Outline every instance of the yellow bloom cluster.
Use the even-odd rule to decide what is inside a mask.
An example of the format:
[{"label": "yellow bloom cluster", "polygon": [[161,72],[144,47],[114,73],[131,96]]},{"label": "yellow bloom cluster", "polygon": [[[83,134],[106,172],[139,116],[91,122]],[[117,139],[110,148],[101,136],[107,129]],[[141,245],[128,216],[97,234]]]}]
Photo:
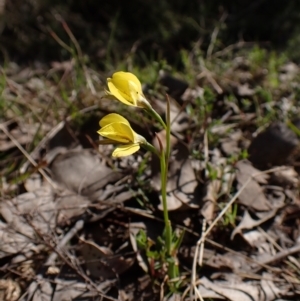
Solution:
[{"label": "yellow bloom cluster", "polygon": [[[113,157],[119,157],[131,155],[140,149],[140,145],[149,145],[145,138],[134,132],[129,123],[125,118],[118,114],[113,113],[106,116],[100,120],[100,125],[101,129],[97,132],[106,139],[105,141],[118,145],[112,154]],[[146,99],[143,93],[141,84],[137,77],[133,74],[128,72],[115,72],[112,77],[107,79],[109,91],[106,91],[107,94],[125,104],[131,106],[140,107],[146,109],[151,109],[151,106]]]}]

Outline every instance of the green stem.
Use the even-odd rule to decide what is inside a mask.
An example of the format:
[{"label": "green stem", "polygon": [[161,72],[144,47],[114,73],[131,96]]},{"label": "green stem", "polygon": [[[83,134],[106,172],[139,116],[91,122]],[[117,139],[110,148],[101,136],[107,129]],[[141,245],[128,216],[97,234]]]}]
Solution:
[{"label": "green stem", "polygon": [[[166,95],[167,104],[166,117],[166,138],[165,165],[165,184],[167,185],[168,178],[168,174],[169,162],[171,150],[171,145],[170,141],[171,137],[171,127],[170,106],[170,101],[168,95]],[[169,235],[170,236],[165,238],[170,240],[167,242],[171,245],[169,245],[168,253],[170,261],[169,260],[168,270],[168,274],[170,279],[175,279],[178,275],[178,270],[176,262],[176,255],[173,254],[172,245],[172,239],[173,235],[171,225],[169,220],[168,222],[168,226],[166,226],[166,232],[168,229]],[[168,210],[167,207],[166,210]]]},{"label": "green stem", "polygon": [[160,157],[161,159],[161,156],[157,149],[151,144],[147,142],[143,144],[140,144],[143,148],[157,155],[159,159]]},{"label": "green stem", "polygon": [[168,213],[167,196],[168,171],[170,154],[171,150],[170,140],[171,132],[170,109],[170,101],[167,95],[167,101],[166,124],[162,119],[160,115],[151,107],[148,107],[146,110],[150,115],[162,125],[166,132],[166,149],[161,149],[159,154],[161,171],[161,192],[163,207],[163,211],[165,227],[165,243],[167,256],[168,268],[168,274],[170,279],[175,279],[178,275],[178,270],[176,262],[176,255],[173,254],[172,245],[172,238],[173,236],[171,224]]},{"label": "green stem", "polygon": [[160,156],[161,176],[161,191],[163,207],[163,211],[165,227],[166,247],[168,258],[171,254],[172,232],[171,225],[169,219],[168,213],[167,198],[167,171],[165,157],[164,151]]},{"label": "green stem", "polygon": [[151,144],[147,142],[148,143],[142,144],[141,145],[142,147],[154,153],[158,156],[160,160],[161,176],[161,190],[163,207],[163,211],[165,227],[166,247],[167,252],[167,256],[169,257],[171,256],[172,248],[171,250],[172,242],[172,232],[171,225],[169,219],[168,213],[167,198],[167,183],[168,169],[168,165],[166,161],[166,155],[164,151],[158,152],[156,148]]},{"label": "green stem", "polygon": [[150,107],[146,109],[146,112],[156,120],[162,125],[164,129],[167,129],[167,126],[159,114],[151,107]]},{"label": "green stem", "polygon": [[168,173],[168,169],[169,161],[171,150],[170,140],[171,134],[171,124],[170,107],[170,101],[168,95],[166,95],[167,102],[166,119],[166,153],[165,158],[166,156],[166,161],[167,175]]}]

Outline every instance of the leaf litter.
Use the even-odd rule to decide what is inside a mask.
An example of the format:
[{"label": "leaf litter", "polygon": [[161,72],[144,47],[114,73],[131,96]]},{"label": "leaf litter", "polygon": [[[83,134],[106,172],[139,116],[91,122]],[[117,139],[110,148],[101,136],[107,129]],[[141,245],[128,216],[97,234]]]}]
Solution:
[{"label": "leaf litter", "polygon": [[[158,300],[161,293],[161,286],[155,284],[149,275],[149,262],[145,264],[145,255],[136,246],[136,237],[141,229],[146,232],[152,244],[162,229],[159,170],[155,159],[141,152],[122,160],[111,160],[112,146],[97,145],[96,136],[97,122],[103,115],[116,109],[86,88],[80,92],[90,107],[88,111],[82,108],[77,112],[79,121],[69,114],[68,107],[64,104],[56,114],[69,117],[56,123],[53,112],[35,123],[31,122],[34,115],[46,109],[45,104],[55,97],[60,98],[59,91],[51,76],[63,74],[66,85],[72,86],[72,77],[76,71],[74,62],[54,63],[49,77],[45,79],[46,69],[20,69],[10,64],[7,71],[8,83],[2,94],[9,100],[15,100],[15,94],[21,95],[23,99],[31,99],[34,110],[16,118],[15,109],[23,103],[13,103],[17,107],[8,110],[5,123],[0,124],[15,138],[15,142],[1,129],[0,136],[0,149],[7,158],[5,162],[1,162],[3,183],[7,182],[0,203],[0,271],[2,278],[0,282],[0,300],[102,300]],[[179,264],[183,277],[181,294],[173,294],[170,300],[200,300],[199,296],[216,300],[248,300],[255,301],[296,300],[300,294],[299,268],[300,206],[298,189],[299,182],[297,154],[299,142],[297,135],[282,121],[270,122],[265,128],[257,125],[253,107],[243,106],[241,99],[257,100],[258,95],[254,82],[263,86],[266,76],[262,69],[253,74],[248,61],[240,56],[223,77],[207,69],[199,70],[198,81],[202,86],[193,87],[180,78],[162,72],[160,82],[174,99],[172,103],[172,150],[168,187],[168,203],[174,227],[184,228],[186,233],[179,255]],[[281,69],[279,79],[282,91],[289,92],[289,83],[299,76],[299,69],[290,62]],[[210,87],[216,97],[210,112],[201,115],[196,101],[201,98],[208,106],[207,91],[202,87]],[[164,134],[151,123],[142,128],[147,139],[155,139],[151,133],[155,130],[163,141]],[[18,173],[11,173],[8,167],[14,161],[18,162],[20,179],[13,184],[12,180]],[[38,165],[34,166],[22,159],[21,145]],[[203,233],[203,254],[196,258],[197,242]],[[277,105],[294,108],[288,99],[279,96]],[[93,76],[94,85],[101,91],[104,87],[99,77]],[[154,101],[164,114],[165,102],[158,97]],[[28,147],[37,134],[44,138],[32,148]],[[248,150],[248,161],[241,156],[242,150]],[[259,99],[259,110],[265,110],[265,103]],[[92,106],[91,99],[97,100],[98,106]],[[234,101],[228,99],[228,93],[233,93]],[[202,227],[207,220],[208,232]],[[163,283],[162,275],[157,275],[159,282]],[[214,123],[215,118],[220,118],[220,123]],[[195,273],[194,282],[188,281]],[[192,263],[197,263],[194,271]]]}]

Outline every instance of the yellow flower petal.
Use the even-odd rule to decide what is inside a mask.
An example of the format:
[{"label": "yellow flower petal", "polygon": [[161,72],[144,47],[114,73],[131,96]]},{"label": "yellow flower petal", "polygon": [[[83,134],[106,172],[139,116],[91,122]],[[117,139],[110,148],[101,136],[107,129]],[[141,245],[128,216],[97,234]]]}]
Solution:
[{"label": "yellow flower petal", "polygon": [[130,95],[128,95],[125,93],[121,91],[116,87],[111,78],[109,78],[107,79],[108,83],[108,86],[110,95],[112,95],[116,98],[123,103],[127,105],[133,106],[137,106],[136,105],[133,101]]},{"label": "yellow flower petal", "polygon": [[116,141],[120,143],[130,143],[135,142],[135,135],[136,135],[129,125],[125,123],[111,123],[101,128],[98,132],[100,135],[106,138]]},{"label": "yellow flower petal", "polygon": [[130,124],[127,120],[127,119],[120,115],[115,113],[111,113],[102,118],[99,123],[101,127],[103,127],[111,123],[124,123],[128,125],[130,128]]},{"label": "yellow flower petal", "polygon": [[138,104],[140,102],[145,99],[145,98],[142,91],[138,89],[135,83],[131,81],[128,82],[129,88],[129,90],[131,98],[132,99],[134,100],[134,103]]},{"label": "yellow flower petal", "polygon": [[105,144],[109,143],[116,144],[121,144],[115,150],[112,155],[115,157],[127,156],[132,154],[140,149],[140,144],[147,144],[146,139],[142,136],[133,131],[129,123],[124,117],[120,115],[115,113],[111,113],[102,118],[100,122],[101,129],[97,132],[107,140],[103,139],[101,144]]},{"label": "yellow flower petal", "polygon": [[126,72],[121,71],[114,73],[112,77],[112,80],[116,87],[122,91],[127,91],[129,87],[128,84],[129,82],[133,82],[135,85],[135,89],[142,94],[142,87],[140,82],[137,77],[133,74],[129,72]]},{"label": "yellow flower petal", "polygon": [[135,144],[133,144],[121,145],[116,148],[112,154],[113,157],[121,157],[130,155],[134,153],[140,149],[140,145],[137,143]]}]

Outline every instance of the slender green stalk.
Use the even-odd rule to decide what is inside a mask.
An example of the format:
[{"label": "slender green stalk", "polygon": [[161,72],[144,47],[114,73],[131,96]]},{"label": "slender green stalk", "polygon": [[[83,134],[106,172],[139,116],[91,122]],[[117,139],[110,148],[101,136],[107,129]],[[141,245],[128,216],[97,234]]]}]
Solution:
[{"label": "slender green stalk", "polygon": [[173,236],[171,223],[170,222],[168,213],[167,196],[168,171],[170,154],[171,150],[170,141],[171,132],[170,109],[170,102],[168,96],[166,96],[167,100],[166,123],[164,123],[162,119],[158,113],[152,108],[146,111],[157,120],[164,128],[166,132],[166,150],[163,149],[161,141],[159,141],[161,145],[160,159],[161,175],[161,192],[163,207],[163,211],[165,227],[165,242],[167,258],[168,266],[168,275],[170,279],[175,279],[178,275],[178,269],[176,263],[176,255],[173,254],[172,245],[172,238]]},{"label": "slender green stalk", "polygon": [[161,156],[161,155],[155,147],[151,144],[147,142],[148,143],[142,144],[141,145],[142,147],[147,150],[157,155],[159,159]]},{"label": "slender green stalk", "polygon": [[[170,142],[171,136],[171,128],[170,107],[170,101],[168,95],[166,95],[167,104],[166,117],[166,141],[165,162],[165,185],[167,186],[168,179],[168,175],[169,161],[171,150],[171,146]],[[172,248],[172,241],[173,233],[170,221],[168,219],[168,223],[166,225],[166,233],[168,230],[168,236],[166,236],[167,243],[169,244],[168,255],[170,259],[168,267],[168,274],[170,279],[175,279],[178,275],[178,271],[176,263],[176,255],[174,256]],[[167,193],[166,189],[164,193]],[[167,206],[167,201],[166,203],[166,208]],[[168,208],[165,209],[168,211]]]},{"label": "slender green stalk", "polygon": [[[164,153],[165,168],[162,172],[163,178],[164,176],[164,189],[162,189],[162,198],[168,199],[167,198],[167,190],[168,176],[168,172],[170,153],[170,104],[168,96],[167,98],[167,102],[166,121],[166,129],[165,127],[166,133],[166,149]],[[168,255],[171,256],[172,232],[171,224],[169,220],[166,223],[166,233],[168,229],[168,235],[166,236],[167,244]],[[167,200],[165,202],[165,209],[168,214]]]},{"label": "slender green stalk", "polygon": [[170,108],[170,100],[167,94],[166,96],[167,102],[166,119],[166,155],[166,161],[167,169],[168,171],[168,166],[171,150],[170,142],[171,132],[171,125]]},{"label": "slender green stalk", "polygon": [[167,126],[159,114],[151,107],[148,108],[150,109],[146,109],[146,112],[159,122],[163,127],[165,130],[167,127]]},{"label": "slender green stalk", "polygon": [[172,232],[171,227],[168,214],[167,197],[167,183],[166,179],[167,179],[166,175],[167,171],[166,166],[165,156],[164,152],[163,152],[160,157],[161,177],[161,191],[163,207],[163,211],[165,226],[165,231],[167,256],[171,255]]},{"label": "slender green stalk", "polygon": [[[177,248],[181,241],[181,239],[178,240],[173,249],[172,245],[173,233],[171,223],[169,219],[167,200],[167,193],[168,173],[169,161],[171,150],[171,146],[170,142],[171,138],[171,131],[170,108],[170,101],[168,95],[166,95],[167,104],[166,117],[166,124],[162,119],[160,115],[156,112],[148,102],[145,102],[145,108],[146,112],[161,124],[165,130],[166,134],[166,146],[164,150],[162,142],[158,136],[157,138],[160,145],[160,152],[155,152],[159,157],[160,161],[161,175],[161,192],[163,208],[163,212],[165,227],[165,246],[166,258],[164,259],[168,266],[168,273],[169,279],[173,279],[179,276],[179,272],[176,257]],[[143,146],[149,150],[153,151],[153,146],[148,144]]]}]

